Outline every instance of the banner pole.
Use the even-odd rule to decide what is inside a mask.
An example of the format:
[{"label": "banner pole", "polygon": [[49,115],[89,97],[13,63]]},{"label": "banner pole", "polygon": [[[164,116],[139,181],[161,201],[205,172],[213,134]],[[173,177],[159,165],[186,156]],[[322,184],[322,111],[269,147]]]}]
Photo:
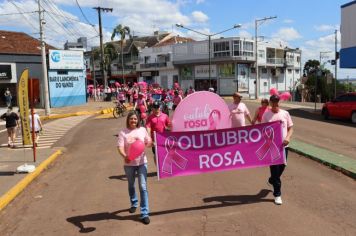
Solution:
[{"label": "banner pole", "polygon": [[33,154],[33,162],[36,162],[36,150],[35,135],[34,118],[34,104],[33,87],[33,81],[32,77],[30,81],[31,89],[30,99],[31,101],[31,115],[32,135]]}]

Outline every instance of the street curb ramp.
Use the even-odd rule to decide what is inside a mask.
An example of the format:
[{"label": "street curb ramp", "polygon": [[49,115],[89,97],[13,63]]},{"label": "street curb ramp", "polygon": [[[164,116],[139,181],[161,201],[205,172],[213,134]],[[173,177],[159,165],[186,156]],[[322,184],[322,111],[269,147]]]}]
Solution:
[{"label": "street curb ramp", "polygon": [[2,196],[0,198],[0,211],[4,209],[12,200],[14,200],[17,195],[18,195],[41,173],[55,160],[62,154],[62,150],[58,150],[54,153],[44,161],[37,167],[36,168],[34,172],[28,174],[20,181],[6,193]]}]

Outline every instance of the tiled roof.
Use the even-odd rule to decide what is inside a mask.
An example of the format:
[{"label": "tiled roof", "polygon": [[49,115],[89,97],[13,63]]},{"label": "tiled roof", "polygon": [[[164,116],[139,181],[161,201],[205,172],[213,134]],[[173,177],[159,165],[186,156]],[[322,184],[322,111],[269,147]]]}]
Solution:
[{"label": "tiled roof", "polygon": [[[40,41],[22,32],[20,32],[4,31],[0,30],[0,54],[15,54],[30,55],[41,55]],[[50,45],[46,44],[46,50],[51,49],[56,49],[56,48]]]},{"label": "tiled roof", "polygon": [[160,42],[153,46],[156,47],[170,45],[180,43],[184,43],[196,41],[190,38],[182,37],[178,36],[174,36],[166,40]]},{"label": "tiled roof", "polygon": [[[126,39],[124,42],[124,50],[123,48],[124,53],[129,53],[130,49],[133,43],[134,46],[143,48],[144,47],[151,47],[155,45],[161,41],[164,38],[170,34],[168,33],[163,33],[165,34],[155,35],[153,36],[137,37],[129,39]],[[118,51],[120,51],[120,41],[113,41],[114,44]]]}]

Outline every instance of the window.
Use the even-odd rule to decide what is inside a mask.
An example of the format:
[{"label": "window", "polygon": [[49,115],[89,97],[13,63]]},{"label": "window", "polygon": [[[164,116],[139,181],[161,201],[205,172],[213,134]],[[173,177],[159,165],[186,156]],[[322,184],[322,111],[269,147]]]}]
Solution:
[{"label": "window", "polygon": [[226,57],[230,56],[230,48],[229,41],[224,41],[226,42],[220,42],[214,43],[213,47],[214,49],[214,57]]},{"label": "window", "polygon": [[298,63],[300,62],[300,56],[296,56],[298,57],[296,58]]},{"label": "window", "polygon": [[253,44],[252,42],[248,42],[244,41],[243,43],[243,47],[244,51],[243,52],[243,56],[246,56],[253,57]]},{"label": "window", "polygon": [[348,97],[349,97],[348,100],[352,102],[356,102],[356,95],[352,94],[349,94]]},{"label": "window", "polygon": [[145,64],[149,63],[150,57],[151,56],[145,56],[144,59],[144,64]]},{"label": "window", "polygon": [[292,73],[292,69],[288,69],[288,74],[291,74]]},{"label": "window", "polygon": [[265,51],[263,50],[258,50],[258,57],[261,58],[265,58]]},{"label": "window", "polygon": [[267,68],[262,68],[261,71],[263,74],[267,74]]},{"label": "window", "polygon": [[240,56],[242,55],[241,50],[241,41],[239,40],[234,40],[233,43],[233,56]]},{"label": "window", "polygon": [[296,74],[299,74],[299,71],[301,70],[297,69],[295,71]]}]

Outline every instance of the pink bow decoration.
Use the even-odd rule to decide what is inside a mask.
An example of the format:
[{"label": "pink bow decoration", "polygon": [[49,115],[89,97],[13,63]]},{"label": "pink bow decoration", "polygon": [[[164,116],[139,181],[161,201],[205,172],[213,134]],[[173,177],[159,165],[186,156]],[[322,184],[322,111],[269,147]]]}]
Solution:
[{"label": "pink bow decoration", "polygon": [[167,153],[163,161],[162,168],[162,172],[164,172],[168,174],[172,174],[172,167],[173,163],[181,169],[183,170],[186,167],[188,160],[176,152],[177,147],[176,146],[177,141],[176,137],[169,136],[165,141],[165,146]]},{"label": "pink bow decoration", "polygon": [[269,127],[265,127],[262,132],[263,133],[263,137],[265,140],[264,144],[256,151],[256,154],[259,160],[263,160],[267,154],[268,153],[270,153],[272,162],[280,158],[281,157],[277,146],[276,145],[273,140],[274,138],[274,131],[272,127],[268,126]]}]

